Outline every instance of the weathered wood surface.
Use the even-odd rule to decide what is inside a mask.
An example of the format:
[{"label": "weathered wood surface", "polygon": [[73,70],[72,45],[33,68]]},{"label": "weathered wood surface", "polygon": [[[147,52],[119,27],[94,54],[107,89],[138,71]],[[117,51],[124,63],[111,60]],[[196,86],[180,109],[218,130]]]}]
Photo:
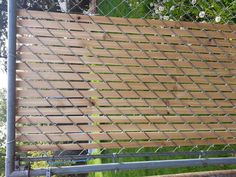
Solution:
[{"label": "weathered wood surface", "polygon": [[21,10],[18,12],[17,29],[18,33],[17,42],[17,113],[16,117],[17,127],[17,141],[22,143],[18,147],[18,151],[45,150],[69,150],[99,148],[130,148],[172,146],[184,146],[222,144],[236,144],[236,111],[235,107],[236,99],[236,32],[236,25],[225,25],[202,23],[178,22],[138,19],[116,18]]}]

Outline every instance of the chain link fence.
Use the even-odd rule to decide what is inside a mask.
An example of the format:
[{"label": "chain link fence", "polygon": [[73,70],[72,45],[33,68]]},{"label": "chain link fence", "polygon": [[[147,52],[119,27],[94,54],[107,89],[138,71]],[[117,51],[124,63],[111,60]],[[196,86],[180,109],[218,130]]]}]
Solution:
[{"label": "chain link fence", "polygon": [[43,1],[23,0],[18,2],[18,7],[21,8],[32,10],[48,11],[74,13],[95,15],[110,16],[114,17],[137,18],[147,18],[163,20],[176,21],[184,21],[199,22],[203,23],[207,22],[216,23],[226,24],[231,23],[235,23],[235,16],[236,6],[235,1],[225,0],[224,1],[218,0],[205,1],[203,0],[182,1],[166,0],[161,1],[145,0],[111,0],[113,1],[106,0],[76,1],[78,0],[62,1]]},{"label": "chain link fence", "polygon": [[[106,133],[110,131],[100,127],[104,124],[106,125],[106,121],[101,123],[101,126],[99,123],[95,123],[88,118],[88,120],[81,123],[76,122],[76,126],[72,120],[73,116],[70,117],[70,114],[75,114],[71,108],[70,112],[65,113],[58,102],[59,106],[52,104],[53,99],[59,99],[63,101],[62,99],[66,98],[64,105],[65,104],[68,108],[70,105],[74,105],[71,107],[76,108],[80,106],[81,103],[77,103],[76,100],[68,98],[74,96],[66,96],[57,90],[57,87],[54,87],[52,83],[58,77],[54,77],[53,73],[57,71],[63,72],[62,74],[59,74],[63,81],[69,84],[72,84],[66,80],[64,74],[68,71],[63,69],[56,66],[58,64],[64,64],[69,67],[71,72],[78,73],[75,68],[71,67],[71,61],[67,62],[63,61],[58,61],[64,56],[71,55],[78,56],[77,51],[71,49],[70,44],[66,45],[63,41],[61,45],[65,45],[66,52],[61,51],[57,51],[52,48],[47,46],[53,46],[53,41],[47,40],[47,38],[43,39],[40,35],[44,33],[39,31],[27,30],[28,26],[24,26],[23,22],[19,25],[22,26],[26,29],[24,32],[27,36],[37,36],[36,38],[39,43],[36,48],[33,48],[31,44],[26,44],[23,40],[27,40],[21,36],[18,39],[23,41],[18,41],[20,45],[18,49],[17,57],[19,57],[18,63],[22,63],[26,65],[22,66],[19,64],[18,69],[22,70],[26,68],[29,70],[29,77],[28,75],[22,76],[20,75],[22,71],[18,71],[18,74],[23,81],[27,88],[30,87],[29,91],[26,95],[21,97],[27,97],[27,94],[31,94],[30,90],[34,90],[35,88],[37,94],[45,98],[44,102],[39,103],[36,99],[29,102],[25,105],[23,103],[23,99],[18,99],[18,105],[23,111],[22,115],[19,113],[16,120],[17,122],[17,128],[19,131],[20,135],[39,133],[43,134],[44,136],[41,140],[40,138],[37,140],[43,142],[45,138],[51,140],[50,135],[50,130],[42,129],[48,125],[57,127],[57,131],[64,131],[63,126],[71,125],[71,127],[75,125],[81,132],[81,126],[96,126],[104,130],[102,133]],[[201,29],[201,24],[228,24],[233,25],[236,21],[236,1],[224,0],[212,0],[208,1],[200,0],[191,0],[193,1],[185,0],[176,1],[174,0],[156,0],[158,1],[150,0],[81,0],[44,0],[40,1],[36,0],[17,0],[17,6],[18,10],[26,10],[29,19],[33,19],[38,18],[33,13],[33,11],[54,12],[69,14],[70,20],[67,19],[67,21],[73,20],[73,14],[77,14],[84,15],[88,16],[88,19],[92,21],[92,23],[97,23],[94,17],[98,16],[115,17],[133,18],[144,19],[152,19],[161,20],[165,22],[183,22],[181,21],[190,22],[197,22],[196,24],[204,34],[206,30],[207,31],[218,31],[214,29],[207,30],[205,29]],[[117,145],[116,148],[111,149],[99,144],[106,142],[100,137],[101,141],[91,138],[91,134],[86,134],[90,138],[84,138],[84,141],[80,141],[73,136],[69,133],[64,133],[64,139],[68,142],[69,146],[71,142],[72,144],[81,143],[91,143],[99,145],[94,148],[84,148],[79,147],[80,150],[75,150],[74,148],[67,150],[61,146],[56,143],[52,144],[58,147],[53,150],[48,151],[43,148],[42,147],[42,151],[33,152],[33,151],[25,153],[19,152],[20,158],[23,164],[30,162],[30,166],[33,168],[42,167],[48,168],[48,167],[73,165],[95,163],[123,162],[128,161],[138,161],[157,160],[178,159],[206,157],[220,157],[224,152],[224,156],[228,157],[232,157],[235,150],[235,146],[233,142],[231,145],[231,140],[234,141],[234,137],[224,143],[215,143],[217,144],[207,142],[208,138],[203,137],[203,138],[199,135],[201,140],[206,141],[208,145],[199,145],[192,142],[195,142],[191,140],[189,141],[191,145],[186,146],[182,146],[178,143],[170,147],[166,147],[165,145],[156,147],[147,147],[144,145],[140,145],[138,136],[126,132],[125,128],[122,128],[119,123],[115,118],[111,118],[108,124],[112,127],[118,126],[118,129],[130,139],[128,142],[131,144],[135,144],[135,147],[129,148],[129,145],[121,145],[122,143]],[[234,134],[234,130],[230,128],[230,124],[235,124],[234,117],[235,119],[235,108],[234,110],[235,97],[231,98],[225,95],[231,92],[234,93],[235,91],[235,83],[229,85],[229,90],[223,88],[223,84],[219,83],[222,88],[215,86],[215,82],[211,80],[211,74],[215,76],[218,72],[213,69],[209,75],[202,72],[204,72],[202,68],[195,67],[194,64],[188,68],[194,69],[198,72],[200,76],[210,76],[210,77],[205,84],[206,85],[210,84],[215,91],[215,93],[219,93],[220,96],[217,95],[216,102],[214,96],[209,96],[208,89],[206,93],[203,88],[200,89],[202,94],[207,97],[204,103],[198,100],[197,96],[194,96],[189,99],[187,98],[183,100],[179,99],[172,102],[172,100],[167,100],[160,99],[168,109],[166,115],[163,119],[163,124],[172,127],[169,129],[175,129],[174,133],[179,133],[178,136],[182,136],[182,138],[186,136],[183,132],[177,130],[178,122],[172,121],[172,119],[168,118],[168,114],[175,115],[180,115],[177,108],[172,108],[171,104],[176,105],[183,105],[187,102],[188,106],[185,106],[189,112],[188,114],[193,117],[196,116],[200,120],[196,123],[196,127],[206,126],[210,129],[215,129],[208,126],[219,126],[225,130],[230,134]],[[223,51],[218,51],[217,55],[212,55],[212,59],[210,62],[205,60],[203,56],[204,54],[203,50],[207,51],[207,55],[211,55],[212,51],[209,49],[213,46],[204,45],[204,40],[208,41],[214,37],[203,37],[201,35],[195,45],[200,40],[203,44],[198,46],[194,49],[193,53],[197,53],[197,57],[190,62],[200,63],[206,67],[204,68],[223,68],[228,71],[229,69],[229,74],[225,77],[233,80],[235,77],[235,70],[232,68],[235,64],[235,60],[229,51],[235,51],[235,38],[227,38],[219,40],[220,43],[217,41],[215,46],[212,47],[218,47],[222,50],[220,47],[223,46]],[[34,114],[38,116],[31,108],[35,108],[37,113],[38,112],[44,115],[42,110],[47,106],[51,106],[51,109],[54,109],[62,114],[65,121],[60,122],[59,118],[56,122],[53,122],[53,116],[48,116],[41,123],[39,119],[34,119],[40,122],[33,122],[31,118]],[[39,52],[40,57],[37,56],[37,59],[40,59],[40,63],[45,62],[43,61],[49,61],[49,64],[46,62],[47,64],[43,66],[37,65],[34,66],[24,61],[23,52],[29,52],[36,53],[35,50],[42,50]],[[163,51],[168,49],[164,49],[170,42],[173,38],[179,35],[174,34],[167,39],[160,34],[157,35],[163,41],[157,45],[163,45],[163,50],[157,47],[157,48],[163,56],[168,58]],[[143,130],[138,123],[134,123],[128,117],[129,121],[123,124],[129,123],[136,128],[134,129],[144,134],[151,143],[152,140],[151,133],[144,131]],[[115,58],[115,59],[120,58],[113,53],[109,53],[110,49],[109,47],[110,43],[104,44],[98,42],[98,45],[96,42],[95,48],[102,48],[106,49],[102,52],[108,52],[107,57]],[[142,114],[138,106],[138,100],[133,100],[133,102],[129,102],[128,104],[136,116]],[[40,20],[47,17],[42,16],[41,18],[39,15],[37,22],[38,24],[28,24],[37,28],[37,25],[39,24],[43,27],[45,34],[48,32],[52,35],[57,35],[51,31],[53,30],[48,30],[46,26]],[[104,73],[107,66],[103,64],[99,65],[95,64],[79,63],[81,65],[83,64],[87,66],[90,73],[96,73],[96,68],[98,65],[103,67]],[[180,46],[187,47],[192,51],[195,46],[193,40],[190,46],[190,42],[184,43],[190,38],[186,37],[187,38],[181,38],[180,42]],[[59,59],[54,61],[46,58],[44,60],[41,56],[43,50],[44,50],[51,54],[56,56]],[[24,140],[27,145],[34,145],[32,138],[31,139],[29,135],[27,138],[23,137],[24,138],[20,137],[17,143],[20,145]],[[70,33],[75,39],[77,34],[74,32],[77,30],[69,27],[63,26],[62,31]],[[125,115],[119,107],[114,106],[116,102],[109,102],[117,115]],[[29,80],[32,79],[37,79],[39,80],[38,76],[39,76],[41,80],[45,80],[45,84],[47,84],[50,86],[42,86],[39,82],[38,85],[35,83],[32,84]],[[212,130],[209,132],[213,134],[208,137],[220,136],[216,140],[223,141],[225,135],[219,135],[219,132],[215,132],[215,130]],[[174,77],[175,83],[179,84],[176,78],[179,74],[172,77],[168,72],[168,64],[164,68],[160,67],[164,70],[164,74],[169,76],[173,78]],[[91,100],[96,100],[98,96],[92,96],[92,97],[83,101],[90,103],[89,107],[97,106]],[[90,78],[90,82],[99,84],[100,82],[107,83],[107,81],[102,78],[97,77],[97,80]],[[42,95],[42,90],[46,91],[51,89],[54,90],[55,95],[48,96]],[[52,24],[53,28],[57,26],[53,26],[53,22],[57,22],[61,20],[60,17],[54,16],[50,14]],[[157,105],[152,104],[145,99],[143,99],[145,104],[151,109],[155,109]],[[192,122],[187,121],[182,117],[179,124],[184,125],[182,126],[188,125],[192,126],[191,124]],[[172,137],[169,137],[168,131],[164,132],[165,139],[167,136],[167,144],[173,142]],[[52,74],[48,80],[41,73],[42,71],[52,72]],[[195,108],[198,109],[202,109],[205,111],[200,117],[194,112]],[[149,126],[153,125],[153,121],[152,123],[151,118],[152,117],[144,116],[147,124]],[[108,67],[108,72],[115,76],[119,76],[119,73],[113,72],[112,65]],[[91,56],[97,56],[96,51],[90,50],[90,48],[85,46],[80,46],[89,50]],[[109,139],[109,142],[116,143],[116,141],[110,133],[108,133],[108,137],[104,139]],[[33,130],[21,128],[27,126],[35,126],[36,124],[40,127]],[[123,30],[119,32],[130,40],[129,33]],[[94,40],[93,32],[89,32],[88,41]],[[130,74],[138,78],[138,82],[142,83],[138,77],[137,77],[138,73],[133,70]],[[222,53],[230,57],[228,60],[226,56],[223,61],[219,61]],[[182,67],[175,64],[172,60],[170,68]],[[189,78],[195,75],[193,73],[183,74]],[[184,60],[188,60],[184,53],[179,52],[182,58],[183,56]],[[135,88],[130,87],[131,91],[135,92],[135,94],[139,94],[139,91],[136,91]],[[102,32],[95,32],[105,36],[107,33],[105,30]],[[110,89],[120,94],[118,90],[123,88],[113,89],[111,86]],[[18,88],[20,90],[22,85],[20,85],[21,81],[17,80]],[[146,54],[148,50],[144,50],[138,47],[138,49]],[[150,40],[154,36],[143,35]],[[98,113],[95,111],[95,113],[90,115],[92,117],[96,117]],[[116,65],[121,65],[123,61],[122,62],[118,59]],[[23,21],[27,17],[22,16],[18,18]],[[161,129],[158,124],[154,124],[156,129]],[[235,28],[228,32],[234,34],[235,34]],[[66,36],[59,36],[60,34],[56,37],[68,39]],[[31,76],[30,71],[34,71],[37,76],[34,77],[33,72]],[[231,113],[227,113],[226,109],[232,109]],[[176,26],[171,26],[167,28],[171,30]],[[35,63],[34,59],[29,57],[32,63]],[[60,90],[65,90],[66,87],[61,86]],[[105,111],[99,110],[98,112],[102,112],[106,117]],[[101,103],[101,110],[106,103]],[[125,69],[131,70],[129,66],[125,66]],[[75,87],[72,86],[72,91],[76,91]],[[78,25],[78,28],[82,28],[84,31],[83,26]],[[146,67],[139,63],[144,69],[146,71]],[[213,120],[214,116],[219,116],[219,119],[217,118]],[[152,89],[150,92],[157,96]],[[136,39],[131,39],[131,42],[138,42],[134,40]],[[129,54],[130,58],[135,58],[134,56]],[[170,90],[167,85],[165,87],[166,90]],[[194,131],[193,133],[198,134],[198,130]],[[33,43],[36,41],[28,41],[28,43]],[[75,41],[71,40],[71,42],[71,46]],[[216,113],[208,110],[216,110]],[[110,33],[116,35],[115,32],[108,32]],[[194,85],[198,82],[192,81]],[[203,120],[204,118],[209,119],[208,121]],[[186,28],[191,28],[191,26],[186,26]],[[103,38],[102,40],[107,40],[104,36]],[[184,72],[184,67],[180,70]],[[211,105],[209,100],[213,100]],[[49,136],[45,132],[49,131]],[[100,107],[98,106],[95,108],[100,109]],[[99,24],[103,25],[103,21]],[[151,75],[148,71],[147,75]],[[197,120],[191,119],[193,122]],[[40,46],[45,47],[41,49]],[[228,105],[221,105],[225,103]],[[70,132],[69,129],[65,131]],[[102,90],[98,93],[101,94]],[[74,106],[77,104],[80,105],[78,106]],[[208,32],[204,35],[208,35]],[[194,34],[192,38],[195,38]],[[151,67],[148,64],[147,67]],[[20,103],[22,100],[22,106]],[[123,102],[118,104],[124,104]],[[51,131],[55,131],[52,128]],[[130,22],[131,26],[133,24]],[[194,50],[199,50],[199,52]],[[214,59],[216,61],[214,64]],[[215,63],[217,67],[214,66]],[[52,77],[51,81],[47,81],[51,79]],[[136,101],[137,103],[132,103]],[[32,142],[27,142],[30,140]],[[232,64],[232,67],[229,65]],[[120,47],[123,49],[121,45]],[[170,49],[171,51],[174,49]],[[93,159],[100,159],[96,160]]]}]

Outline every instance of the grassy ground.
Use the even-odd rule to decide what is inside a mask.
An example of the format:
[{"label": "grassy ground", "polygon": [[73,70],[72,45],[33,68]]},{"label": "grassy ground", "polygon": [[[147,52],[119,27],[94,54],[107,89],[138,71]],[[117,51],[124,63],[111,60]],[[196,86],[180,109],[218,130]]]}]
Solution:
[{"label": "grassy ground", "polygon": [[[112,172],[94,173],[90,173],[89,177],[138,177],[155,175],[174,174],[188,172],[208,171],[215,170],[236,169],[236,165],[219,165],[217,166],[212,165],[208,166],[191,167],[173,168],[152,169],[137,170],[121,171]],[[157,157],[149,157],[141,158],[143,157],[135,158],[135,157],[117,160],[116,162],[134,161],[163,160],[173,159],[173,157],[164,156],[156,158]],[[90,161],[90,164],[110,163],[113,161],[110,159],[96,159],[92,161]],[[174,149],[172,148],[165,147],[160,151],[166,152],[170,152]],[[140,151],[143,152],[154,152],[154,148],[147,148]],[[178,150],[181,151],[188,151],[193,147],[182,147]],[[138,149],[128,149],[123,152],[124,153],[131,153],[136,151]],[[202,146],[195,150],[199,151],[202,150],[206,150],[207,146]],[[182,159],[187,157],[185,156],[178,155],[180,156],[175,156],[174,159]],[[211,150],[220,150],[224,147],[222,146],[216,146],[216,147]],[[111,153],[118,152],[118,151],[114,149],[115,150],[110,150],[104,153]],[[198,158],[198,156],[189,156],[186,158]],[[219,155],[216,157],[224,157],[228,155],[221,154],[223,155]],[[235,146],[230,148],[235,149]]]}]

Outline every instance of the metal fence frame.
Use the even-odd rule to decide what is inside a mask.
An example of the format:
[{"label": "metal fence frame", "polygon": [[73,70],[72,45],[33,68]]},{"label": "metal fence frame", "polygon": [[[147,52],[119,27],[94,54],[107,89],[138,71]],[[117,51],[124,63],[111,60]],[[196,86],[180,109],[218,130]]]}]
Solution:
[{"label": "metal fence frame", "polygon": [[[21,177],[26,176],[34,176],[43,175],[50,176],[53,174],[58,174],[63,175],[70,174],[85,173],[102,171],[121,170],[142,169],[165,168],[183,167],[192,166],[210,165],[225,164],[236,164],[236,157],[218,158],[211,158],[205,157],[208,155],[219,154],[223,151],[194,152],[188,152],[190,153],[182,152],[183,155],[199,155],[198,159],[165,160],[147,161],[132,162],[116,163],[102,164],[96,165],[83,165],[73,166],[57,167],[46,169],[33,169],[35,170],[26,169],[22,170],[18,169],[18,164],[16,164],[15,147],[15,116],[16,84],[15,82],[16,78],[16,9],[16,0],[8,0],[8,52],[7,69],[8,79],[7,102],[7,135],[6,152],[6,156],[5,171],[6,177],[15,176]],[[140,154],[116,154],[94,155],[82,155],[77,157],[71,156],[64,157],[64,159],[73,159],[96,158],[110,158],[112,159],[125,157],[130,156],[154,156],[177,155],[181,154],[181,153],[148,153]],[[33,161],[46,160],[44,161],[53,160],[57,159],[53,157],[47,157],[45,158],[24,158],[20,159],[32,162]],[[236,152],[236,151],[224,151],[231,154]]]},{"label": "metal fence frame", "polygon": [[11,176],[23,177],[28,175],[29,176],[37,176],[44,175],[49,173],[49,175],[56,174],[62,175],[73,174],[77,174],[95,172],[109,171],[126,170],[147,169],[155,169],[166,168],[196,166],[209,165],[230,164],[235,164],[236,162],[236,158],[201,158],[197,159],[193,159],[175,160],[169,160],[153,161],[135,162],[113,163],[106,164],[92,165],[67,166],[58,168],[41,169],[37,169],[29,171],[28,170],[22,171],[15,171],[11,173]]},{"label": "metal fence frame", "polygon": [[7,68],[8,83],[7,86],[8,86],[7,91],[7,135],[6,142],[7,140],[6,147],[6,161],[5,172],[7,177],[14,171],[15,151],[15,105],[16,93],[15,89],[16,83],[15,84],[16,76],[16,1],[14,0],[9,0],[8,3],[8,37]]}]

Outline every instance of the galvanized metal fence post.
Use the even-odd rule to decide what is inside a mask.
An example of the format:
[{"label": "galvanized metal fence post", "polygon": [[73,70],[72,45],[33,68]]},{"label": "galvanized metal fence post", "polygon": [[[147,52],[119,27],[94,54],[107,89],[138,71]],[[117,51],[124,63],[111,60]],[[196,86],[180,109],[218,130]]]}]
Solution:
[{"label": "galvanized metal fence post", "polygon": [[15,147],[15,99],[16,95],[15,91],[16,69],[16,1],[14,0],[8,0],[8,40],[7,67],[8,84],[7,93],[7,137],[6,150],[5,173],[6,177],[9,177],[10,175],[14,170]]}]

